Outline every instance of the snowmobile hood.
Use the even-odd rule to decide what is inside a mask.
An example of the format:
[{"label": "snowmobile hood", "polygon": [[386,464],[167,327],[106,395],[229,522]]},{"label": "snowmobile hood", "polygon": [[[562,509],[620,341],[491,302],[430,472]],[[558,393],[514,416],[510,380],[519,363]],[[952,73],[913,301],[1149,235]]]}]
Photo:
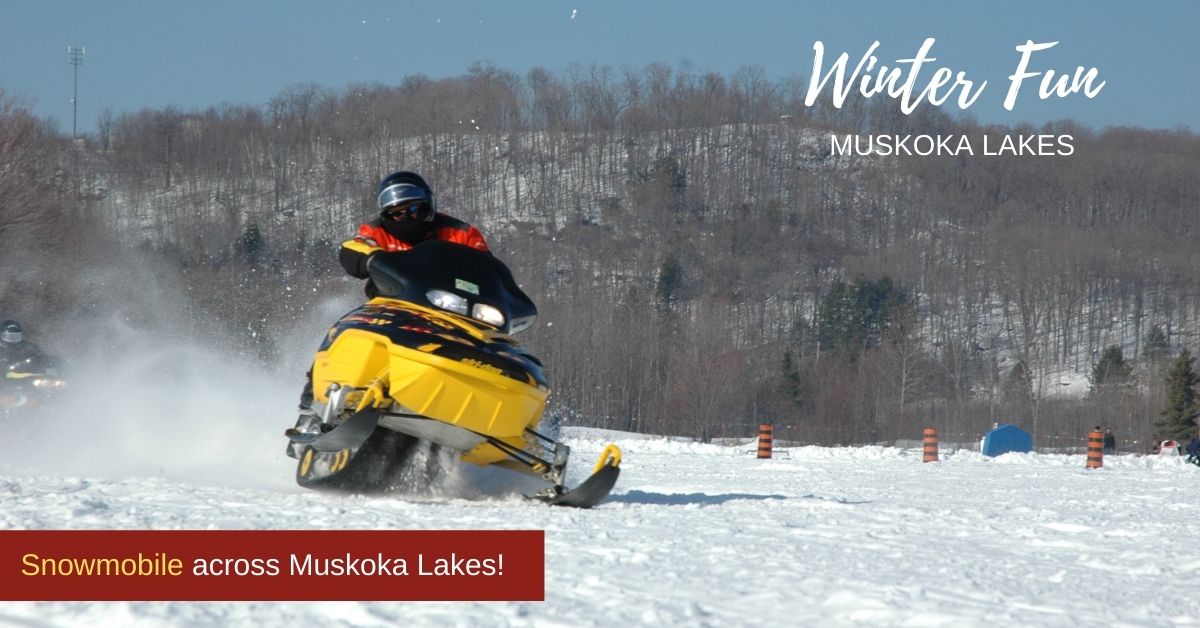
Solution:
[{"label": "snowmobile hood", "polygon": [[319,351],[326,351],[341,334],[350,329],[366,331],[386,339],[390,343],[468,364],[503,375],[520,382],[546,389],[548,384],[540,361],[508,336],[491,327],[468,318],[444,312],[434,308],[385,297],[378,297],[342,317],[327,333]]}]

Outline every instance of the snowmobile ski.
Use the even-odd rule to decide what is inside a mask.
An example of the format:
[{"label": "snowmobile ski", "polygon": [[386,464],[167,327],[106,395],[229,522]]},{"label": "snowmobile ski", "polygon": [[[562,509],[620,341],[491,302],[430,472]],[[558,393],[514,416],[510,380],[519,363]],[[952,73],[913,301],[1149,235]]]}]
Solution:
[{"label": "snowmobile ski", "polygon": [[382,412],[376,408],[366,408],[351,415],[344,421],[328,431],[317,433],[302,432],[294,428],[286,430],[285,435],[293,442],[303,445],[308,445],[317,451],[329,453],[359,447],[369,438],[378,424]]},{"label": "snowmobile ski", "polygon": [[620,474],[621,451],[614,445],[610,443],[602,452],[592,473],[585,481],[573,489],[567,490],[560,484],[530,497],[541,500],[548,504],[580,508],[590,508],[602,502],[612,490]]},{"label": "snowmobile ski", "polygon": [[551,505],[581,508],[590,508],[602,502],[608,495],[617,481],[620,471],[620,467],[607,465],[572,490],[546,495],[535,495],[534,497]]}]

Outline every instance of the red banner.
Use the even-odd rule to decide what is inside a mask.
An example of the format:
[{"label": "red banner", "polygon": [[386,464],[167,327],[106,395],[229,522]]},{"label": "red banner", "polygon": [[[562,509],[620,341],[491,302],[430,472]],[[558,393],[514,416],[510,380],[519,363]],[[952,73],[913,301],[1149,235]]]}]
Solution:
[{"label": "red banner", "polygon": [[315,531],[148,531],[138,530],[0,531],[0,601],[544,601],[544,531],[377,531],[355,530]]}]

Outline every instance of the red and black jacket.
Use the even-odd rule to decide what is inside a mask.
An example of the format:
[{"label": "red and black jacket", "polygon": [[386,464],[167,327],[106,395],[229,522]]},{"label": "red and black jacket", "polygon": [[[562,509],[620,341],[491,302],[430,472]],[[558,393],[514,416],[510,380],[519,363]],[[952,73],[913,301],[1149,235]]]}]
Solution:
[{"label": "red and black jacket", "polygon": [[[339,261],[348,274],[357,278],[369,278],[367,266],[367,261],[371,254],[378,252],[393,252],[410,250],[416,242],[406,241],[388,232],[382,224],[382,218],[377,218],[360,226],[356,235],[342,243],[339,253]],[[446,214],[437,213],[423,239],[432,239],[443,240],[460,244],[484,251],[490,250],[481,232],[470,224]],[[368,281],[366,288],[368,297],[376,296],[377,292],[372,282]]]}]

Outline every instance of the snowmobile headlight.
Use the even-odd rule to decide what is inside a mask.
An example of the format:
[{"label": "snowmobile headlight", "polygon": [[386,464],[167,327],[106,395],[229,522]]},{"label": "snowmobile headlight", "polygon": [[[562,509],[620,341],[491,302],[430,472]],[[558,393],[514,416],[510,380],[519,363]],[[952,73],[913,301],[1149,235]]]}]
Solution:
[{"label": "snowmobile headlight", "polygon": [[32,384],[35,388],[44,389],[54,389],[63,388],[66,386],[66,382],[60,379],[44,378],[40,378],[33,380]]},{"label": "snowmobile headlight", "polygon": [[473,308],[472,312],[472,316],[476,319],[496,327],[503,327],[505,320],[504,315],[496,308],[490,305],[480,303],[476,303]]},{"label": "snowmobile headlight", "polygon": [[431,304],[442,309],[463,315],[467,315],[468,311],[468,305],[467,300],[463,297],[447,291],[441,290],[429,290],[426,295]]}]

